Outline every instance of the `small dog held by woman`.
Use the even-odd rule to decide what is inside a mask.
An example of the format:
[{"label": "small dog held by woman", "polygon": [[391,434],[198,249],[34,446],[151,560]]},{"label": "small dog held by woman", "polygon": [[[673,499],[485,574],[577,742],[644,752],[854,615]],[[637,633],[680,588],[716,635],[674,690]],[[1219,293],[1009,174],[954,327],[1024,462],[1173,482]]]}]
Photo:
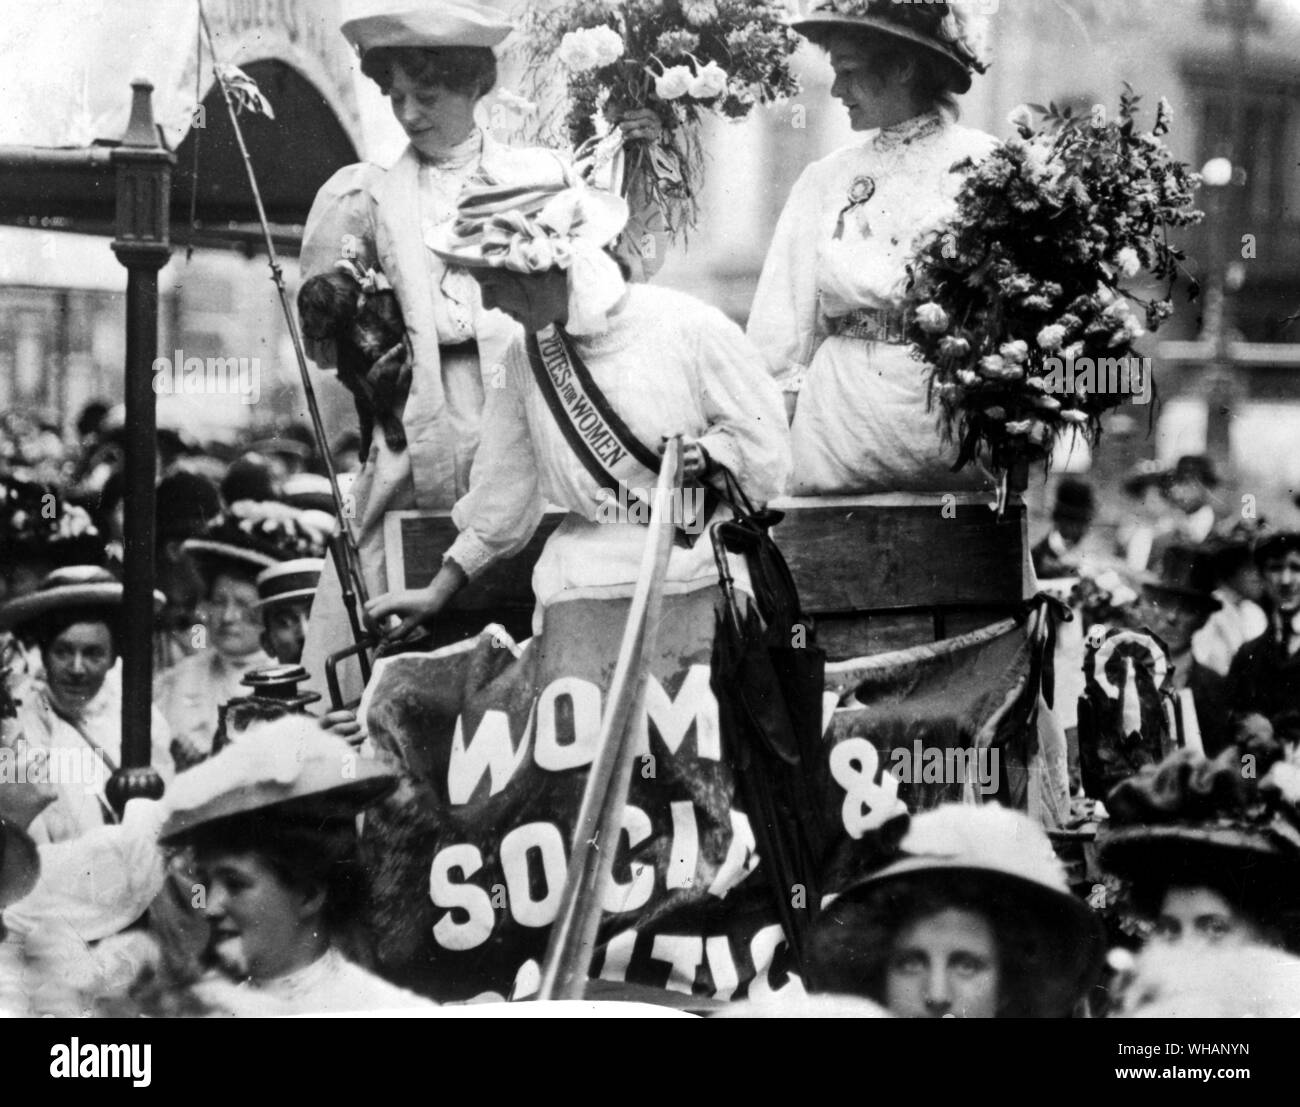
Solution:
[{"label": "small dog held by woman", "polygon": [[406,436],[400,417],[411,383],[411,356],[401,309],[394,291],[383,274],[373,269],[364,270],[354,261],[344,259],[331,270],[307,279],[299,291],[298,306],[304,336],[315,343],[334,343],[339,380],[353,394],[360,426],[362,457],[368,456],[376,424],[381,428],[388,448],[397,454],[406,448]]}]

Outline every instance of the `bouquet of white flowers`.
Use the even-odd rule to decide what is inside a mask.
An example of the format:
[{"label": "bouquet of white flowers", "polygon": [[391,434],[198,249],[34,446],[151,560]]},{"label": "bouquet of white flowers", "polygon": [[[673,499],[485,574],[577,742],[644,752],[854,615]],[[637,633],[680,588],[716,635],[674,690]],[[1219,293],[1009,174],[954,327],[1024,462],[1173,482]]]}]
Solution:
[{"label": "bouquet of white flowers", "polygon": [[[1013,488],[1023,489],[1029,463],[1046,459],[1060,437],[1080,433],[1094,446],[1101,435],[1101,415],[1134,397],[1134,389],[1109,385],[1138,382],[1149,399],[1151,386],[1141,359],[1132,358],[1135,341],[1173,315],[1172,293],[1185,256],[1168,242],[1169,229],[1197,223],[1203,215],[1192,207],[1199,178],[1172,157],[1162,138],[1170,128],[1170,108],[1162,99],[1152,131],[1138,132],[1138,97],[1128,88],[1114,120],[1100,104],[1082,118],[1056,108],[1022,107],[1011,118],[1019,133],[972,169],[958,197],[958,214],[923,244],[910,269],[908,337],[930,375],[931,398],[940,404],[947,433],[959,446],[955,470],[972,463],[985,451],[1001,474],[1014,473]],[[1124,285],[1145,272],[1166,285],[1163,296],[1146,300]],[[1045,117],[1035,129],[1034,113]]]},{"label": "bouquet of white flowers", "polygon": [[570,138],[577,147],[604,136],[609,118],[630,109],[654,109],[664,129],[659,143],[629,149],[622,184],[624,192],[640,187],[662,205],[672,232],[695,223],[694,198],[703,161],[696,129],[705,111],[743,119],[755,105],[797,95],[799,88],[789,62],[801,39],[787,25],[788,4],[776,0],[567,0],[554,6],[532,5],[524,14],[521,27],[531,92],[538,93],[553,84],[557,61],[567,79],[566,116]]}]

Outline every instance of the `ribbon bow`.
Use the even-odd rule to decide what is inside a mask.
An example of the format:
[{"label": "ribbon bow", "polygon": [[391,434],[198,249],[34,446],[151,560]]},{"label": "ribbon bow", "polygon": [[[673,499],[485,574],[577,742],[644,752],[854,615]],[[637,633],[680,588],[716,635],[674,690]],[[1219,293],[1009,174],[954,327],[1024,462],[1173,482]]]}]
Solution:
[{"label": "ribbon bow", "polygon": [[346,257],[336,263],[336,268],[353,278],[359,284],[361,291],[364,295],[373,295],[379,292],[391,290],[391,284],[383,272],[372,267],[362,268],[355,259]]},{"label": "ribbon bow", "polygon": [[575,335],[599,334],[607,330],[607,314],[623,296],[627,286],[617,265],[594,240],[583,234],[587,223],[581,189],[567,189],[554,195],[536,215],[530,216],[516,210],[493,215],[482,228],[482,254],[492,265],[527,274],[557,269],[566,271],[569,295],[567,331]]}]

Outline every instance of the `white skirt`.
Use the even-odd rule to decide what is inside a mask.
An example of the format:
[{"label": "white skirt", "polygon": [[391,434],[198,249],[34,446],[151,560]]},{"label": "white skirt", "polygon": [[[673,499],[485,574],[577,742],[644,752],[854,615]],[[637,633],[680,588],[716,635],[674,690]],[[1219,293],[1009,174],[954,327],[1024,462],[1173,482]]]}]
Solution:
[{"label": "white skirt", "polygon": [[927,384],[925,366],[912,358],[909,347],[831,336],[818,348],[800,395],[792,428],[794,472],[791,494],[796,496],[898,492],[965,492],[994,487],[987,471],[975,466],[951,473],[958,445],[942,441],[939,410],[926,411]]}]

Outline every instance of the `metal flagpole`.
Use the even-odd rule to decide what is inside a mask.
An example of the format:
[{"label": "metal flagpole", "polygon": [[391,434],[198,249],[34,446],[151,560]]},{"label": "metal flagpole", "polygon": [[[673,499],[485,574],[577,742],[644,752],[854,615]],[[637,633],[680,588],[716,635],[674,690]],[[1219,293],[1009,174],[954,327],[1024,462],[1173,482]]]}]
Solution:
[{"label": "metal flagpole", "polygon": [[648,663],[653,655],[661,616],[665,582],[676,531],[673,504],[681,501],[682,459],[681,438],[671,438],[664,456],[653,500],[649,533],[602,722],[598,744],[575,828],[571,859],[563,895],[550,935],[537,998],[541,1000],[574,999],[582,997],[597,938],[605,894],[611,883],[614,854],[618,847],[634,759],[649,748],[644,700]]},{"label": "metal flagpole", "polygon": [[[314,431],[330,484],[340,531],[330,546],[339,576],[343,599],[355,642],[361,647],[370,642],[361,624],[357,609],[369,599],[355,536],[349,524],[349,515],[343,500],[312,381],[296,316],[287,291],[255,173],[239,122],[237,110],[217,57],[216,44],[201,0],[196,0],[202,27],[212,55],[214,72],[222,94],[247,173],[262,230],[270,268],[293,345]],[[358,654],[363,680],[368,682],[370,675],[369,656],[363,647]]]}]

